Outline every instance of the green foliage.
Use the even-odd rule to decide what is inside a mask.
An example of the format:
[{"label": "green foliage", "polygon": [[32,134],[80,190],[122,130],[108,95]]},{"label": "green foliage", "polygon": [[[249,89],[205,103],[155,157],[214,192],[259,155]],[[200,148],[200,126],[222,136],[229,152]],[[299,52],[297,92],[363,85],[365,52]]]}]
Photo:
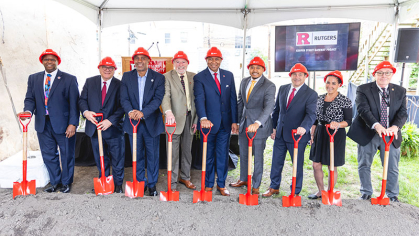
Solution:
[{"label": "green foliage", "polygon": [[415,124],[411,122],[407,122],[403,127],[401,131],[402,133],[402,138],[403,140],[401,146],[401,156],[404,157],[411,158],[415,158],[418,156],[419,152],[419,129]]},{"label": "green foliage", "polygon": [[410,75],[409,84],[409,88],[411,88],[415,89],[417,87],[418,79],[419,67],[419,63],[413,63],[411,67],[412,67],[412,71]]}]

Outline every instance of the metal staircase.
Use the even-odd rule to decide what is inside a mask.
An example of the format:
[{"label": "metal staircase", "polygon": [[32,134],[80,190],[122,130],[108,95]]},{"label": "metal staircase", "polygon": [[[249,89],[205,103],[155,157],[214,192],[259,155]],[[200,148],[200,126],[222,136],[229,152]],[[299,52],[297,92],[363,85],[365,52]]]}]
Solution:
[{"label": "metal staircase", "polygon": [[368,66],[368,70],[367,74],[370,75],[375,66],[382,61],[388,59],[389,54],[390,50],[391,38],[392,31],[391,30],[392,25],[378,22],[373,25],[371,30],[366,30],[370,34],[362,40],[365,41],[360,45],[357,70],[351,73],[349,81],[353,83],[358,85],[366,82],[366,78],[365,73]]}]

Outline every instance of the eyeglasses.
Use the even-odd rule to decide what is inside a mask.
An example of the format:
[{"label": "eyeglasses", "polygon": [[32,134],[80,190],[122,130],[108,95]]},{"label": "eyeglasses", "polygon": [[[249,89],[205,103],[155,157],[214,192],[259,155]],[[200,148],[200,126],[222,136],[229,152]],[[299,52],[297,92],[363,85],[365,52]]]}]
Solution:
[{"label": "eyeglasses", "polygon": [[111,66],[101,66],[103,70],[104,70],[107,71],[105,70],[109,71],[113,71],[115,68]]},{"label": "eyeglasses", "polygon": [[393,72],[378,72],[374,73],[377,74],[379,76],[384,76],[382,75],[388,76],[393,74]]}]

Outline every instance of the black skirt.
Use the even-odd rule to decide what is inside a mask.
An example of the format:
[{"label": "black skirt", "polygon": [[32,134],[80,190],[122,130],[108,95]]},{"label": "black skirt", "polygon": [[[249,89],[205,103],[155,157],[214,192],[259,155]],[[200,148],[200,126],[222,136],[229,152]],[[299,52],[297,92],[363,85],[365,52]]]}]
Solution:
[{"label": "black skirt", "polygon": [[[311,146],[310,155],[310,160],[320,163],[324,165],[330,165],[330,139],[328,134],[324,125],[317,125],[315,131],[313,142]],[[334,137],[334,160],[335,158],[334,165],[337,166],[344,166],[345,162],[346,133],[345,128],[340,128],[337,132]],[[330,134],[333,135],[334,130],[329,129]]]}]

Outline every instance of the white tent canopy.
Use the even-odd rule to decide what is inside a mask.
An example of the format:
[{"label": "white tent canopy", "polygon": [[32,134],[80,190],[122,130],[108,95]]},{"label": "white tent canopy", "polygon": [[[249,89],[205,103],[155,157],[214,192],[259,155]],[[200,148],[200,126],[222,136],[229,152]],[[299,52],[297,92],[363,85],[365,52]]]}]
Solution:
[{"label": "white tent canopy", "polygon": [[394,23],[396,19],[397,11],[399,14],[399,21],[402,22],[419,16],[419,0],[353,0],[349,1],[335,0],[322,0],[312,1],[308,0],[292,1],[264,0],[214,0],[210,1],[180,0],[139,1],[135,0],[55,0],[78,11],[92,21],[100,24],[102,28],[124,24],[148,21],[162,21],[171,20],[204,22],[230,26],[242,29],[255,27],[269,23],[290,20],[309,18],[346,18]]}]

